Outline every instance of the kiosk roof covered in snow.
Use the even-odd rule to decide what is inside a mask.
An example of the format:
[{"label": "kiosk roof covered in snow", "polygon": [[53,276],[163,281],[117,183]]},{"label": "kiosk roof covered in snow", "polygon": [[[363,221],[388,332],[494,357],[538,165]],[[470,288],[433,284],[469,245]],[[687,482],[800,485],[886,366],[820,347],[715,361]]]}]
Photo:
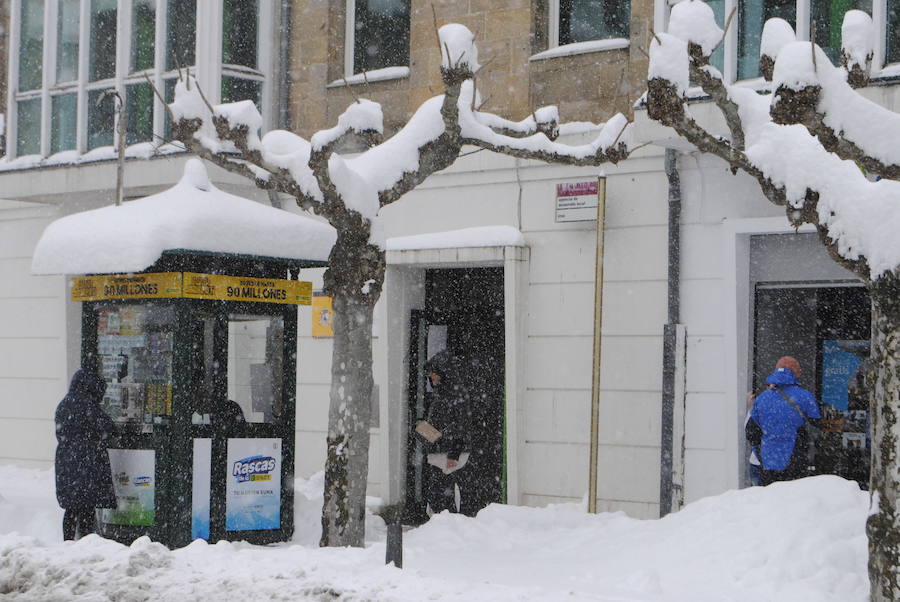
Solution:
[{"label": "kiosk roof covered in snow", "polygon": [[110,206],[61,218],[48,226],[35,249],[31,272],[38,274],[118,273],[143,271],[159,260],[165,250],[195,251],[278,258],[306,263],[326,261],[335,239],[333,227],[315,220],[274,208],[221,191],[210,182],[204,165],[197,159],[190,159],[178,184],[168,190],[117,206]]}]

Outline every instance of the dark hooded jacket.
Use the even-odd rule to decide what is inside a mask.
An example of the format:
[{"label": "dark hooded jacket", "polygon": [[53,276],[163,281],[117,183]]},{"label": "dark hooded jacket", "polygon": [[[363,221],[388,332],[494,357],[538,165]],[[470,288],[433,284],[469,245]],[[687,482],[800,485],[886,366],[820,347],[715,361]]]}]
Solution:
[{"label": "dark hooded jacket", "polygon": [[[815,421],[822,418],[814,395],[799,385],[793,371],[787,368],[778,368],[765,380],[769,388],[757,396],[745,427],[748,440],[754,445],[759,444],[761,459],[764,469],[774,471],[785,471],[790,466],[801,464],[805,466],[807,446],[804,427],[805,419]],[[792,399],[797,406],[804,414],[806,419],[788,403],[778,390]]]},{"label": "dark hooded jacket", "polygon": [[464,380],[461,376],[458,363],[448,351],[441,351],[425,363],[426,372],[435,372],[441,376],[440,383],[435,387],[432,399],[426,413],[426,421],[443,434],[433,443],[426,443],[427,453],[447,453],[448,458],[457,460],[462,452],[471,450],[470,408]]},{"label": "dark hooded jacket", "polygon": [[57,500],[62,508],[110,508],[116,506],[106,442],[113,431],[113,423],[99,405],[107,385],[97,373],[81,369],[73,376],[68,393],[58,405],[55,416],[57,444],[55,463]]}]

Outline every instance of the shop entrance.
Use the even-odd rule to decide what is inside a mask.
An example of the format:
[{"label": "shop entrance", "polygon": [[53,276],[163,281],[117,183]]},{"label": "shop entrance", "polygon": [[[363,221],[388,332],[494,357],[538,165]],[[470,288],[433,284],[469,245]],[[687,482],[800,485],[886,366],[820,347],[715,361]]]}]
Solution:
[{"label": "shop entrance", "polygon": [[755,392],[765,389],[765,380],[780,356],[791,355],[797,358],[802,368],[801,384],[815,394],[823,414],[821,434],[815,444],[812,460],[819,474],[836,474],[845,478],[858,481],[863,488],[867,488],[869,472],[868,398],[860,383],[861,367],[869,355],[870,335],[870,298],[865,288],[855,283],[757,283],[755,293],[754,342],[752,383]]},{"label": "shop entrance", "polygon": [[[411,430],[426,414],[431,394],[424,372],[424,363],[440,351],[449,350],[458,361],[470,404],[473,449],[466,469],[465,486],[471,508],[479,509],[491,503],[505,501],[504,415],[505,399],[505,338],[503,268],[465,268],[461,269],[430,269],[425,272],[425,309],[412,311],[409,356],[409,379],[408,422]],[[410,430],[408,438],[406,492],[407,523],[418,524],[427,520],[426,495],[430,467],[425,460],[425,450]]]}]

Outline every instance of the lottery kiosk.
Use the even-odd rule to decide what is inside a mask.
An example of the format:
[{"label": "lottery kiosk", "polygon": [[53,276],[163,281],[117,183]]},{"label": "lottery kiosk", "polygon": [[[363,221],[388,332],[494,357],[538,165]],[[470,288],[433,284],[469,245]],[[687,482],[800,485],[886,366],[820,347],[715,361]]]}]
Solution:
[{"label": "lottery kiosk", "polygon": [[[297,306],[311,304],[311,283],[296,280],[300,268],[324,265],[322,247],[309,260],[183,248],[160,251],[157,260],[141,271],[74,276],[70,281],[71,300],[81,303],[81,366],[98,370],[108,385],[101,405],[115,423],[115,435],[108,448],[118,507],[99,511],[98,525],[101,535],[127,544],[142,535],[176,548],[198,538],[266,543],[288,540],[293,532],[293,490],[297,353]],[[265,219],[248,225],[239,212],[231,235],[266,226]],[[260,206],[282,220],[304,219],[270,207]],[[109,207],[92,213],[119,211],[125,207]],[[48,228],[45,237],[66,238]],[[66,228],[94,228],[86,222]],[[257,241],[247,248],[269,248]],[[296,234],[308,234],[303,223]]]}]

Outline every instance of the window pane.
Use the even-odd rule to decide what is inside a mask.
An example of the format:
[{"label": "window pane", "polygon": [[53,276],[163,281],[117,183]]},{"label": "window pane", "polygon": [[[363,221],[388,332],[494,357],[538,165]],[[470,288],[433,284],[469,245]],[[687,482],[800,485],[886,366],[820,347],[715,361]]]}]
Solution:
[{"label": "window pane", "polygon": [[855,9],[861,10],[870,15],[872,14],[872,0],[811,0],[811,11],[810,30],[815,24],[815,32],[811,36],[836,66],[840,63],[841,39],[841,29],[844,15],[848,10]]},{"label": "window pane", "polygon": [[133,72],[154,68],[155,40],[155,23],[156,17],[155,12],[156,0],[135,0],[132,9],[132,34],[130,67]]},{"label": "window pane", "polygon": [[[717,23],[720,27],[724,27],[725,11],[724,0],[707,0],[707,3],[713,11]],[[710,58],[710,63],[722,72],[724,69],[724,43],[714,52]]]},{"label": "window pane", "polygon": [[126,144],[151,141],[153,136],[153,112],[154,94],[148,82],[126,86]]},{"label": "window pane", "polygon": [[630,0],[560,0],[559,27],[559,45],[586,41],[629,37]]},{"label": "window pane", "polygon": [[133,304],[102,308],[97,311],[97,346],[99,370],[107,385],[102,404],[103,408],[114,421],[124,423],[144,423],[167,424],[173,415],[173,365],[175,310],[170,306]]},{"label": "window pane", "polygon": [[222,103],[244,100],[252,100],[259,108],[261,100],[261,95],[262,81],[251,80],[228,76],[222,76]]},{"label": "window pane", "polygon": [[257,68],[257,58],[258,0],[224,0],[223,7],[223,36],[222,59],[223,64],[244,66],[253,69]]},{"label": "window pane", "polygon": [[77,95],[75,93],[52,96],[51,113],[51,154],[67,150],[72,150],[76,148]]},{"label": "window pane", "polygon": [[246,422],[257,423],[275,423],[281,416],[283,406],[284,326],[282,316],[242,315],[230,315],[228,325],[227,393],[229,403],[229,418],[234,419],[241,414]]},{"label": "window pane", "polygon": [[765,21],[771,18],[778,17],[786,20],[792,27],[796,27],[796,9],[794,0],[764,0],[760,2],[740,2],[739,15],[738,64],[737,79],[748,79],[760,76],[759,66],[761,33]]},{"label": "window pane", "polygon": [[408,0],[355,0],[354,74],[392,66],[405,66],[409,64],[409,47],[410,13]]},{"label": "window pane", "polygon": [[172,70],[181,67],[192,66],[195,62],[196,18],[196,0],[168,0],[167,11],[166,58],[166,70]]},{"label": "window pane", "polygon": [[891,63],[900,62],[900,0],[887,0],[886,13],[886,35],[885,64]]},{"label": "window pane", "polygon": [[113,95],[107,95],[98,105],[98,101],[106,90],[93,90],[88,93],[88,137],[87,142],[88,150],[103,146],[109,146],[113,144],[113,137],[116,100]]},{"label": "window pane", "polygon": [[91,0],[91,13],[90,29],[91,33],[90,52],[90,80],[94,81],[114,77],[115,73],[116,51],[116,21],[117,17],[116,0]]},{"label": "window pane", "polygon": [[17,130],[16,151],[18,156],[36,154],[40,154],[41,116],[41,98],[34,99],[17,102]]},{"label": "window pane", "polygon": [[58,83],[77,80],[78,74],[79,33],[80,17],[80,0],[60,0],[58,8],[59,16],[57,26],[57,56],[56,79]]},{"label": "window pane", "polygon": [[21,18],[18,87],[20,91],[38,89],[42,87],[43,20],[44,16],[43,0],[23,0],[21,7]]},{"label": "window pane", "polygon": [[[163,96],[167,104],[174,102],[175,92],[175,88],[178,80],[174,78],[164,80],[164,91]],[[172,141],[172,123],[168,111],[164,111],[164,131],[163,135],[166,141]]]}]

